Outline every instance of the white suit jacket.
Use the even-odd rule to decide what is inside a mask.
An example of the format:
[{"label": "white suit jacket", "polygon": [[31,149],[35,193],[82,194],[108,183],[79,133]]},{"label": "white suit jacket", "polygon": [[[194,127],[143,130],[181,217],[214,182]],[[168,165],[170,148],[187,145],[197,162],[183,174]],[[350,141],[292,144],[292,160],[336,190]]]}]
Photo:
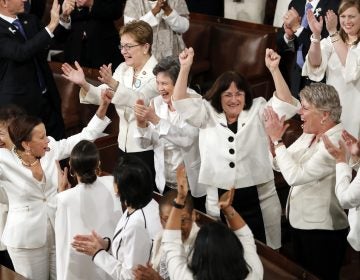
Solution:
[{"label": "white suit jacket", "polygon": [[[148,147],[147,149],[143,149],[136,144],[133,137],[136,126],[135,116],[133,111],[133,107],[137,99],[143,99],[147,106],[152,98],[158,95],[155,76],[152,74],[153,69],[157,63],[157,60],[152,56],[146,63],[137,78],[140,82],[138,87],[133,86],[134,71],[132,67],[127,66],[125,62],[120,64],[115,71],[113,75],[114,79],[119,82],[119,85],[112,100],[120,119],[119,124],[119,132],[118,141],[119,147],[122,151],[131,152],[139,152],[152,149],[152,147]],[[90,90],[86,93],[82,88],[80,91],[80,102],[82,103],[99,104],[102,90],[108,87],[107,85],[103,84],[97,87],[90,85]]]},{"label": "white suit jacket", "polygon": [[185,166],[191,192],[194,197],[198,197],[206,195],[206,185],[198,183],[199,172],[200,168],[200,158],[198,137],[199,129],[190,125],[180,118],[174,123],[172,123],[168,120],[169,116],[169,112],[168,105],[163,100],[161,96],[157,96],[152,102],[156,113],[161,119],[159,123],[155,126],[151,124],[145,128],[136,128],[134,137],[142,148],[146,148],[152,145],[154,148],[154,159],[156,174],[155,180],[158,189],[163,192],[166,182],[164,166],[165,162],[164,157],[165,142],[169,142],[177,146],[181,153]]},{"label": "white suit jacket", "polygon": [[49,147],[50,149],[40,160],[44,175],[45,184],[42,187],[37,180],[33,177],[31,170],[23,166],[20,160],[13,151],[5,149],[0,149],[0,180],[7,181],[4,185],[9,201],[9,210],[6,224],[2,238],[3,243],[7,246],[17,248],[26,248],[30,249],[37,248],[44,246],[46,242],[47,223],[48,218],[54,228],[54,224],[56,205],[56,199],[58,183],[58,171],[56,161],[69,157],[72,149],[82,139],[95,140],[104,134],[102,132],[111,121],[107,118],[101,120],[95,115],[87,126],[80,133],[63,140],[57,141],[50,137]]},{"label": "white suit jacket", "polygon": [[101,236],[111,236],[115,229],[117,222],[122,214],[122,210],[119,197],[115,195],[113,186],[114,182],[113,176],[106,176],[102,177],[98,177],[94,183],[90,184],[85,184],[81,183],[71,189],[58,194],[58,198],[55,225],[56,249],[57,280],[75,280],[82,279],[91,280],[106,279],[110,280],[111,278],[105,271],[95,265],[89,257],[81,253],[76,252],[71,245],[73,238],[76,234],[90,234],[93,229]]},{"label": "white suit jacket", "polygon": [[[335,194],[335,159],[329,154],[321,140],[310,147],[314,135],[303,133],[288,149],[283,145],[275,149],[276,155],[274,163],[275,168],[281,172],[285,180],[291,187],[288,198],[287,205],[287,212],[290,223],[296,229],[305,229],[339,230],[348,227],[347,217],[340,204]],[[325,133],[333,143],[338,143],[343,128],[341,124],[338,124]]]},{"label": "white suit jacket", "polygon": [[153,240],[155,239],[156,234],[162,230],[159,213],[158,204],[153,198],[144,208],[137,210],[130,214],[126,210],[117,225],[113,237],[111,247],[111,255],[103,250],[94,256],[94,263],[105,270],[113,279],[122,280],[134,279],[133,270],[139,264],[145,265],[150,259],[150,254]]},{"label": "white suit jacket", "polygon": [[357,175],[351,183],[352,177],[352,170],[350,166],[344,163],[338,163],[336,166],[336,185],[335,189],[336,195],[342,207],[349,210],[348,216],[348,220],[350,225],[350,231],[347,238],[350,244],[356,251],[360,251],[360,174],[358,169]]},{"label": "white suit jacket", "polygon": [[4,182],[0,182],[0,251],[2,250],[6,250],[6,246],[1,242],[1,236],[3,232],[6,222],[8,211],[8,200],[7,195],[4,188],[3,189],[2,184],[4,184]]},{"label": "white suit jacket", "polygon": [[300,105],[298,101],[294,99],[296,106],[283,102],[274,95],[268,102],[263,98],[255,98],[250,109],[242,111],[238,118],[238,128],[237,133],[233,133],[227,126],[227,121],[224,113],[217,113],[209,102],[196,96],[173,102],[174,106],[179,113],[189,124],[200,128],[199,137],[199,144],[201,160],[201,164],[199,178],[199,182],[203,184],[218,188],[229,189],[233,186],[236,188],[242,188],[257,185],[271,181],[274,177],[268,153],[268,139],[263,126],[262,119],[263,109],[270,104],[280,116],[284,115],[288,118],[292,117],[298,110]]}]

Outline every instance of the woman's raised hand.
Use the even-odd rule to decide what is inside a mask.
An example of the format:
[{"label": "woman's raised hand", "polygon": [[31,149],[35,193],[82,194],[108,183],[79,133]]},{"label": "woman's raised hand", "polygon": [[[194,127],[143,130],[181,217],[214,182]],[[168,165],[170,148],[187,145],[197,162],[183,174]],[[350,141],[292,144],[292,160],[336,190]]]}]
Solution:
[{"label": "woman's raised hand", "polygon": [[194,51],[192,47],[188,48],[185,48],[179,55],[179,61],[182,68],[187,68],[189,71],[193,62],[194,55]]},{"label": "woman's raised hand", "polygon": [[76,69],[75,69],[70,65],[68,63],[64,63],[61,68],[64,74],[62,74],[63,77],[72,82],[76,84],[81,86],[86,83],[85,76],[83,70],[77,61],[75,61],[75,65]]},{"label": "woman's raised hand", "polygon": [[218,204],[220,209],[223,210],[233,205],[232,204],[233,201],[235,190],[233,186],[230,190],[221,195],[220,199],[219,197],[219,202]]},{"label": "woman's raised hand", "polygon": [[311,30],[313,34],[316,38],[320,38],[322,29],[323,27],[323,18],[321,15],[319,18],[319,22],[316,18],[314,14],[311,9],[309,9],[306,14],[310,30]]},{"label": "woman's raised hand", "polygon": [[286,130],[289,126],[289,124],[285,124],[285,115],[280,118],[279,118],[278,114],[274,111],[272,107],[268,106],[268,107],[264,109],[264,122],[265,130],[272,142],[276,141],[282,138],[283,135]]},{"label": "woman's raised hand", "polygon": [[188,191],[188,184],[185,166],[184,164],[180,164],[177,168],[176,174],[177,180],[177,189],[178,193],[177,196],[177,200],[181,200],[183,202],[185,201]]},{"label": "woman's raised hand", "polygon": [[326,13],[325,20],[326,28],[329,34],[334,34],[337,30],[338,18],[336,14],[331,10],[328,10]]},{"label": "woman's raised hand", "polygon": [[107,65],[102,65],[99,70],[99,75],[98,80],[105,84],[114,89],[112,86],[114,82],[112,76],[112,64],[110,63]]},{"label": "woman's raised hand", "polygon": [[351,155],[351,156],[360,157],[360,140],[356,139],[355,137],[345,130],[343,130],[342,135],[342,137],[345,143],[347,149]]},{"label": "woman's raised hand", "polygon": [[331,141],[326,134],[322,135],[322,139],[325,147],[330,154],[334,157],[337,163],[342,162],[347,162],[346,152],[346,148],[344,142],[341,140],[339,140],[339,147],[336,147]]},{"label": "woman's raised hand", "polygon": [[279,68],[280,59],[281,59],[280,55],[272,49],[267,48],[266,50],[265,57],[265,63],[270,72],[272,73],[277,69]]}]

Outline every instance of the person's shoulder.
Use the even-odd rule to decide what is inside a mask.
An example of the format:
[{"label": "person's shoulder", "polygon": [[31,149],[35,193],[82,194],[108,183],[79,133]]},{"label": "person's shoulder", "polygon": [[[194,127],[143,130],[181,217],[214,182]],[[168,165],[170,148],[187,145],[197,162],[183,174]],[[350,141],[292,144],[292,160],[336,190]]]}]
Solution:
[{"label": "person's shoulder", "polygon": [[79,191],[78,186],[77,184],[77,186],[61,192],[57,194],[58,206],[61,205],[65,206],[66,205],[70,205],[74,204],[71,202],[76,199],[78,191]]}]

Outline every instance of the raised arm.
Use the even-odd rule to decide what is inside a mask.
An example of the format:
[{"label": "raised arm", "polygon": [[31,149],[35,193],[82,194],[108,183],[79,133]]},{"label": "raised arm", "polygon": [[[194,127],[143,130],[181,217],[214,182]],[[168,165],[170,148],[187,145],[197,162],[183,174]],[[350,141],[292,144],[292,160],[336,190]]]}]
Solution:
[{"label": "raised arm", "polygon": [[291,104],[293,103],[293,98],[291,94],[290,90],[281,73],[279,67],[280,57],[274,50],[270,49],[266,49],[265,58],[265,63],[267,67],[271,73],[275,86],[276,92],[276,96],[283,101],[288,103]]},{"label": "raised arm", "polygon": [[63,72],[62,76],[66,79],[78,85],[83,88],[85,92],[88,92],[90,88],[90,84],[86,81],[84,72],[80,65],[77,61],[75,61],[75,65],[76,69],[71,66],[67,63],[64,63],[61,68]]},{"label": "raised arm", "polygon": [[191,48],[185,48],[183,52],[181,52],[179,56],[180,66],[180,71],[174,88],[174,92],[172,97],[175,101],[183,99],[188,98],[187,91],[188,78],[191,68],[193,62],[194,52],[193,48],[189,47]]},{"label": "raised arm", "polygon": [[321,15],[319,21],[316,18],[313,12],[309,9],[306,14],[308,21],[310,30],[312,31],[312,38],[310,47],[308,52],[308,56],[309,62],[313,67],[317,67],[321,65],[322,60],[320,44],[321,37],[321,33],[323,26],[323,19]]}]

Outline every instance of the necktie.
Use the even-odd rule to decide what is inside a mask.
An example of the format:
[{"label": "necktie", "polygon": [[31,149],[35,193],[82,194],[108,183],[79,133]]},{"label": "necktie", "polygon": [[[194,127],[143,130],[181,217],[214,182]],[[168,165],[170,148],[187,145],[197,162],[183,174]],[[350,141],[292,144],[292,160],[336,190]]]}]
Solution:
[{"label": "necktie", "polygon": [[[303,46],[304,45],[300,44],[298,49],[297,52],[297,57],[296,61],[298,66],[299,66],[301,69],[304,63],[304,59],[302,51]],[[307,16],[306,15],[308,10],[313,8],[312,4],[308,2],[305,7],[305,11],[301,21],[301,26],[304,26],[302,27],[307,28],[308,26]]]},{"label": "necktie", "polygon": [[[42,94],[46,92],[46,85],[44,77],[40,67],[35,57],[34,60],[34,61],[36,69],[38,81]],[[24,30],[22,25],[18,18],[11,23],[17,28],[17,29],[26,40],[27,38],[27,37]]]}]

